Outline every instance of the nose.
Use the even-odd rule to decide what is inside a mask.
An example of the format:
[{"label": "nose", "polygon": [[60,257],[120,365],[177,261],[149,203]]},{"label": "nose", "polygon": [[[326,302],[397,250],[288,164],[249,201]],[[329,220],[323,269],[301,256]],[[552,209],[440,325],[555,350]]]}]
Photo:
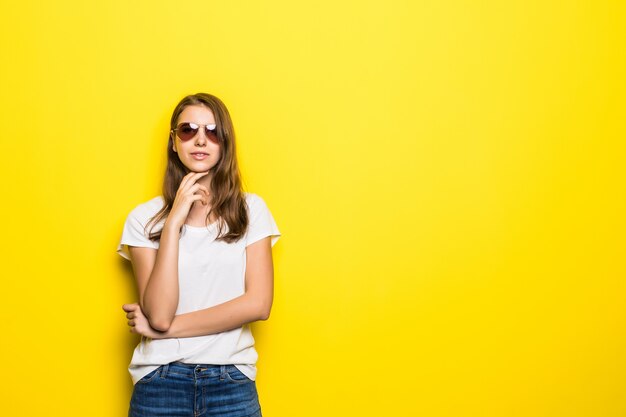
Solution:
[{"label": "nose", "polygon": [[208,141],[208,137],[207,137],[205,127],[198,129],[198,132],[195,137],[196,144],[206,144],[206,141]]}]

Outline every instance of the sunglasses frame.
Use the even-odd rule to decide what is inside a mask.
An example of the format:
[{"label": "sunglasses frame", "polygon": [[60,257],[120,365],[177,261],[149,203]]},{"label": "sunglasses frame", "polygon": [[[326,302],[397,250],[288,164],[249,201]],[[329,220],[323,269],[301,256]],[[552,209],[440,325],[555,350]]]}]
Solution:
[{"label": "sunglasses frame", "polygon": [[[209,124],[201,124],[190,122],[183,122],[178,124],[176,128],[171,130],[171,134],[175,134],[182,142],[186,142],[193,139],[199,134],[200,128],[204,128],[205,135],[211,142],[215,143],[219,143],[219,138],[217,135],[217,124],[213,123]],[[192,136],[187,139],[182,139],[178,132],[183,125],[187,125],[192,129],[196,131]],[[208,128],[213,125],[212,129]],[[217,140],[213,140],[214,137]]]}]

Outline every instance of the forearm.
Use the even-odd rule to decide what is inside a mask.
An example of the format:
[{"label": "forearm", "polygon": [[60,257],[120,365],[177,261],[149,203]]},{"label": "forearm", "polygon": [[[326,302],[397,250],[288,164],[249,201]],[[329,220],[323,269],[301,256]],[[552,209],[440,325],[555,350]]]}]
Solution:
[{"label": "forearm", "polygon": [[238,328],[247,323],[267,319],[267,315],[259,302],[250,294],[245,294],[218,305],[209,308],[175,316],[169,329],[163,333],[163,338],[193,337],[218,333]]},{"label": "forearm", "polygon": [[155,263],[145,290],[141,306],[152,327],[159,330],[167,330],[175,315],[178,305],[179,295],[178,272],[179,240],[179,229],[172,227],[166,225],[162,231],[159,248],[156,256]]}]

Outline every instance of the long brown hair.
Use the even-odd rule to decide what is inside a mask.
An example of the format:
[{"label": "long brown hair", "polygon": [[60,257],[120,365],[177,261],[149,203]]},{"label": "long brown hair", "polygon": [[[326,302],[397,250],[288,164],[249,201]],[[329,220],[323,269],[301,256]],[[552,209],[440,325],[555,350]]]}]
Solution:
[{"label": "long brown hair", "polygon": [[[212,169],[212,177],[210,193],[211,203],[211,208],[206,218],[207,225],[212,212],[218,217],[218,232],[216,240],[221,240],[231,243],[237,241],[244,235],[248,225],[248,217],[245,198],[242,187],[241,177],[236,157],[235,134],[230,114],[222,101],[213,95],[205,93],[197,93],[183,98],[175,108],[171,117],[170,129],[175,129],[178,119],[184,108],[190,105],[199,105],[204,106],[211,110],[215,118],[217,134],[220,146],[220,159]],[[177,191],[184,176],[191,171],[180,161],[177,153],[173,149],[173,142],[176,138],[174,133],[170,132],[168,139],[167,150],[168,157],[162,191],[165,204],[146,225],[146,230],[150,227],[149,238],[153,241],[159,240],[161,236],[161,230],[152,232],[153,227],[162,220],[166,219],[171,210]],[[228,225],[228,233],[223,229]]]}]

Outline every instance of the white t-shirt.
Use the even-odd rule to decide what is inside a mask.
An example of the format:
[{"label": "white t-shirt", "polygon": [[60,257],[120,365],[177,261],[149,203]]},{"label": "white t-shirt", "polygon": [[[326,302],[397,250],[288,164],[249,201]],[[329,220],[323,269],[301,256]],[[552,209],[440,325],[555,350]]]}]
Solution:
[{"label": "white t-shirt", "polygon": [[[265,201],[255,193],[244,193],[248,207],[249,225],[245,234],[238,242],[229,243],[214,240],[217,236],[217,222],[205,227],[184,226],[179,243],[178,275],[179,279],[179,299],[176,315],[208,308],[245,294],[246,246],[270,235],[272,247],[281,235]],[[239,328],[215,334],[194,337],[159,339],[142,338],[134,351],[129,370],[134,384],[159,366],[175,361],[200,364],[233,364],[250,379],[255,380],[257,355],[249,323]],[[117,252],[126,259],[130,259],[127,245],[159,249],[159,242],[149,241],[143,227],[162,207],[164,203],[162,196],[158,196],[133,208],[127,218]],[[152,231],[160,230],[164,223],[163,219]]]}]

